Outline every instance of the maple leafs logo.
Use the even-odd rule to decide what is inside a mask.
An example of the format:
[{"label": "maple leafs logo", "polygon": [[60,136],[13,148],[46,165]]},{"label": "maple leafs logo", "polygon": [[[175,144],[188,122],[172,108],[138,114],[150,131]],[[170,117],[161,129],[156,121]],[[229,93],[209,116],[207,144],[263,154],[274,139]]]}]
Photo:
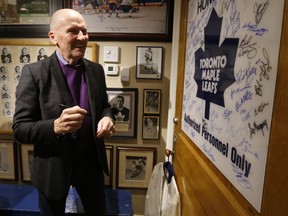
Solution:
[{"label": "maple leafs logo", "polygon": [[224,91],[231,85],[235,82],[234,69],[235,61],[239,38],[226,38],[220,46],[219,43],[222,22],[222,18],[219,18],[215,10],[213,9],[208,23],[204,30],[205,36],[205,51],[200,47],[195,53],[195,73],[194,78],[197,84],[198,88],[196,96],[206,101],[205,110],[205,118],[209,120],[210,107],[210,103],[213,103],[223,107],[225,107],[224,96]]}]

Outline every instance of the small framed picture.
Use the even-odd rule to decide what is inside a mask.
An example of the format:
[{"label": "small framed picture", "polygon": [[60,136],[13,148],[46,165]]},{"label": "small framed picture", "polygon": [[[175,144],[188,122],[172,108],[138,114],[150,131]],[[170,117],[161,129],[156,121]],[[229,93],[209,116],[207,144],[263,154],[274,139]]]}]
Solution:
[{"label": "small framed picture", "polygon": [[162,77],[162,73],[163,51],[163,47],[143,46],[137,46],[136,49],[136,54],[137,58],[136,63],[136,78],[141,79],[161,79]]},{"label": "small framed picture", "polygon": [[161,90],[159,89],[144,89],[143,92],[143,113],[146,114],[160,114],[161,106]]},{"label": "small framed picture", "polygon": [[115,127],[116,131],[113,136],[114,137],[130,137],[135,138],[137,135],[137,121],[138,99],[138,89],[136,88],[108,88],[107,91],[108,96],[108,100],[111,106],[111,109],[115,123]]},{"label": "small framed picture", "polygon": [[113,146],[106,145],[105,147],[106,149],[106,153],[108,166],[109,168],[110,176],[105,175],[104,182],[105,180],[105,186],[109,188],[113,187],[112,186],[113,172]]},{"label": "small framed picture", "polygon": [[117,147],[117,165],[118,163],[117,172],[117,188],[148,188],[151,176],[156,159],[156,148],[143,148]]},{"label": "small framed picture", "polygon": [[159,139],[159,125],[160,125],[159,121],[160,117],[158,116],[154,116],[144,115],[143,118],[142,135],[142,139]]},{"label": "small framed picture", "polygon": [[20,143],[20,150],[21,154],[20,155],[21,173],[22,181],[25,182],[31,182],[30,173],[31,169],[31,165],[33,158],[33,144],[24,144]]},{"label": "small framed picture", "polygon": [[16,166],[17,162],[16,157],[16,146],[13,140],[0,140],[0,180],[16,180],[17,178],[17,170]]}]

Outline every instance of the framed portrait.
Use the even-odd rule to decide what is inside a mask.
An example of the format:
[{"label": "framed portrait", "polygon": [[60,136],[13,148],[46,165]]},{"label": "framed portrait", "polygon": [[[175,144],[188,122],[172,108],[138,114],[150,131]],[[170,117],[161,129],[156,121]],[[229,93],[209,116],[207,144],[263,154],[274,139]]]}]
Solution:
[{"label": "framed portrait", "polygon": [[95,40],[102,40],[143,41],[161,41],[172,42],[174,0],[152,0],[140,2],[130,0],[110,2],[108,0],[100,1],[67,0],[67,7],[75,10],[81,13],[85,18],[88,28],[89,37]]},{"label": "framed portrait", "polygon": [[20,159],[21,177],[23,182],[31,182],[30,174],[32,159],[33,161],[33,144],[24,144],[20,143]]},{"label": "framed portrait", "polygon": [[17,178],[17,161],[16,146],[14,141],[6,140],[0,140],[0,180],[16,180]]},{"label": "framed portrait", "polygon": [[107,88],[108,99],[111,106],[111,110],[113,115],[113,119],[115,123],[116,132],[114,133],[113,137],[126,137],[137,138],[137,124],[138,102],[138,88]]},{"label": "framed portrait", "polygon": [[148,188],[151,176],[156,160],[156,148],[143,148],[117,147],[117,165],[118,163],[117,172],[117,188]]},{"label": "framed portrait", "polygon": [[160,118],[161,117],[153,115],[155,116],[144,115],[143,118],[142,135],[142,139],[159,139],[159,134],[160,122]]},{"label": "framed portrait", "polygon": [[139,79],[162,79],[162,73],[163,53],[163,47],[142,46],[137,46],[136,49],[136,78]]},{"label": "framed portrait", "polygon": [[159,89],[144,89],[143,92],[143,113],[146,114],[160,114],[161,106],[161,90]]},{"label": "framed portrait", "polygon": [[[0,53],[1,57],[0,64],[0,87],[1,91],[0,100],[0,134],[7,134],[12,133],[12,119],[14,114],[15,108],[15,100],[16,86],[17,86],[21,76],[21,71],[24,65],[29,63],[38,61],[51,55],[55,50],[55,45],[49,42],[44,42],[27,39],[18,40],[14,39],[11,40],[7,39],[0,39]],[[96,58],[96,43],[89,42],[86,50],[85,57],[95,62]]]},{"label": "framed portrait", "polygon": [[62,1],[54,0],[9,0],[6,9],[2,13],[0,19],[0,37],[11,38],[19,38],[20,34],[22,38],[43,37],[48,38],[49,24],[51,16],[57,9],[63,8],[63,4]]},{"label": "framed portrait", "polygon": [[106,153],[108,166],[109,168],[110,176],[105,175],[104,179],[105,183],[105,186],[109,188],[113,187],[112,186],[113,172],[113,146],[107,145],[105,146],[106,150]]}]

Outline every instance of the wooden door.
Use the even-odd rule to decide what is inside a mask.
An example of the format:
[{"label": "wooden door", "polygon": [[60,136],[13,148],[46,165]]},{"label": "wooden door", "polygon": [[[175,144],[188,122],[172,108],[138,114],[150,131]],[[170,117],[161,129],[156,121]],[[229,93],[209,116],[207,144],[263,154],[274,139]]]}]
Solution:
[{"label": "wooden door", "polygon": [[[287,215],[288,191],[288,185],[287,181],[288,177],[288,140],[287,136],[288,132],[288,89],[287,91],[288,75],[287,71],[288,65],[287,57],[288,55],[288,30],[286,29],[288,25],[288,8],[287,1],[285,1],[284,14],[282,28],[276,85],[270,134],[269,146],[267,159],[261,210],[260,214],[227,179],[187,136],[181,129],[182,119],[181,121],[182,110],[185,63],[186,32],[188,7],[188,0],[182,0],[181,7],[180,36],[178,70],[177,96],[175,117],[179,119],[174,129],[176,140],[174,147],[173,165],[176,176],[176,180],[179,190],[181,198],[181,208],[183,216],[197,216],[206,215],[210,216],[241,215]],[[266,1],[272,3],[272,1]]]}]

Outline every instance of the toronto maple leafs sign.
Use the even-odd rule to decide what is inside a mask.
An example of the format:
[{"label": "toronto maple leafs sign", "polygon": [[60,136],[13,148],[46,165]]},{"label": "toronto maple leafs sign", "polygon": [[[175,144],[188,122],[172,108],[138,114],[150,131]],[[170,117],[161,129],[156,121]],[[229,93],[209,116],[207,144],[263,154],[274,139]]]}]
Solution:
[{"label": "toronto maple leafs sign", "polygon": [[222,18],[219,18],[214,9],[213,9],[208,23],[204,30],[205,36],[205,51],[200,47],[195,53],[195,73],[194,78],[197,84],[198,88],[197,93],[197,97],[202,99],[206,101],[205,110],[205,118],[209,120],[210,107],[210,103],[213,103],[223,107],[225,107],[223,95],[225,90],[232,84],[235,82],[234,71],[234,67],[239,38],[226,38],[220,46],[218,46],[220,38],[220,34],[222,22]]},{"label": "toronto maple leafs sign", "polygon": [[260,212],[261,206],[266,164],[273,107],[279,50],[284,0],[273,1],[269,0],[198,0],[189,2],[188,11],[184,81],[183,86],[182,121],[181,129],[206,156],[256,209]]}]

